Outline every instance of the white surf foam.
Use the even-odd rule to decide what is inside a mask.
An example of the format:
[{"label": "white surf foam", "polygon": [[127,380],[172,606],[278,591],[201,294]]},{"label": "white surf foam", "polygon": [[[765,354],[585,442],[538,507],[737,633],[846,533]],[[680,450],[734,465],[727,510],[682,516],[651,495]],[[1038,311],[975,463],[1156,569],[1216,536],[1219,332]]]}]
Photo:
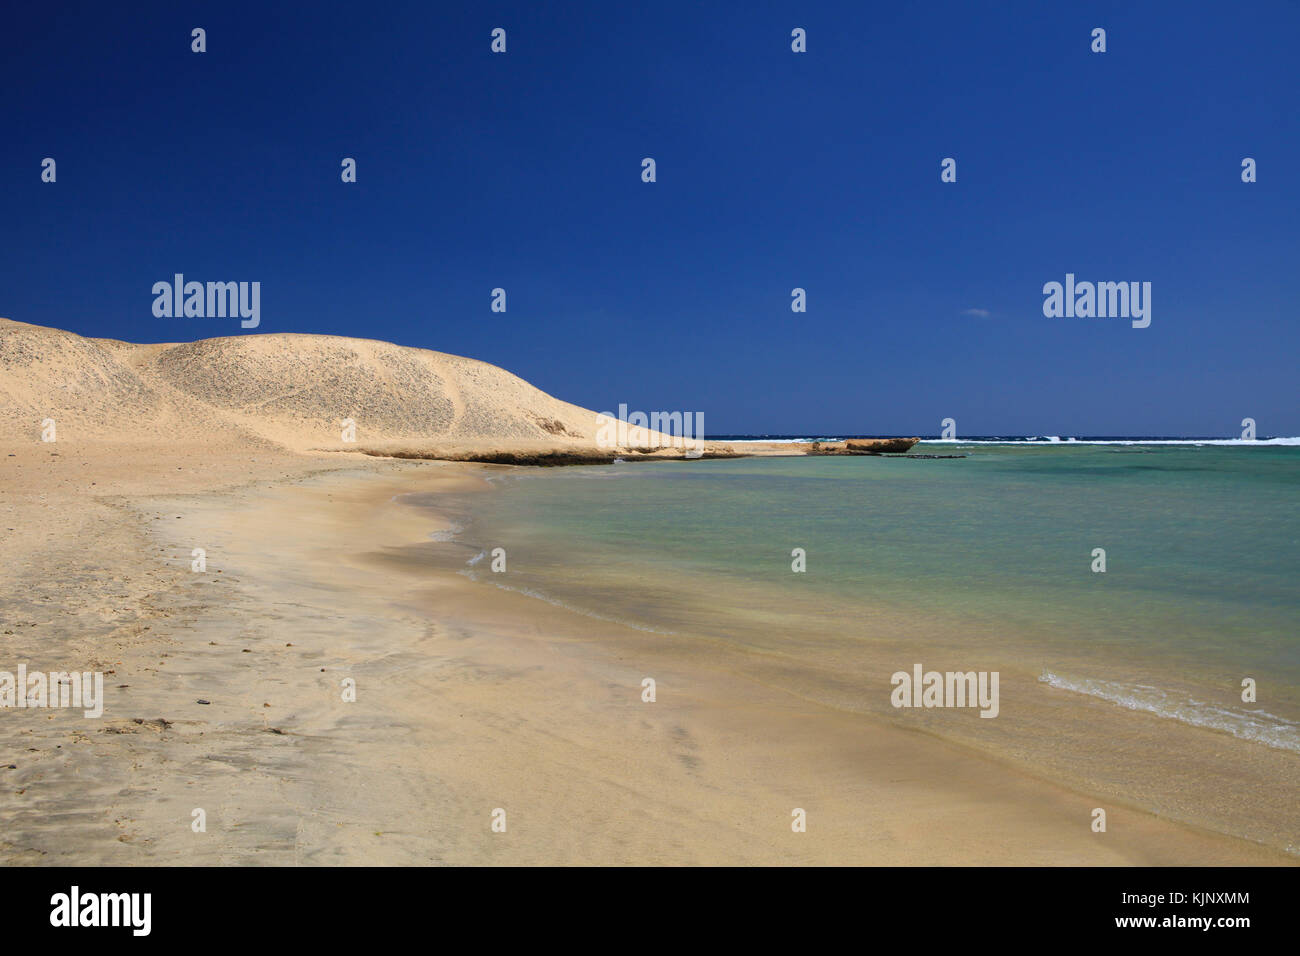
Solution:
[{"label": "white surf foam", "polygon": [[1260,710],[1244,710],[1177,696],[1159,688],[1141,684],[1127,684],[1099,679],[1067,677],[1044,670],[1038,680],[1056,688],[1105,700],[1131,710],[1145,712],[1191,725],[1219,731],[1279,749],[1300,753],[1300,723]]}]

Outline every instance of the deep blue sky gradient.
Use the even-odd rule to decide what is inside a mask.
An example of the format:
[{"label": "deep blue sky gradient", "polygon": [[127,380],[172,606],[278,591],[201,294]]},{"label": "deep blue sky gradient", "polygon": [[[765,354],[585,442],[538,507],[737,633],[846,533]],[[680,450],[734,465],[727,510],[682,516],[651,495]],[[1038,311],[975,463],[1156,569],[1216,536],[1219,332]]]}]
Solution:
[{"label": "deep blue sky gradient", "polygon": [[[1225,3],[422,3],[7,4],[0,26],[0,316],[130,341],[173,341],[243,333],[235,319],[154,318],[151,284],[171,277],[262,282],[262,332],[313,332],[377,338],[481,358],[588,408],[704,411],[707,433],[938,433],[941,418],[957,418],[959,434],[1237,435],[1242,417],[1255,417],[1262,435],[1299,435],[1297,285],[1300,280],[1300,6],[1293,2]],[[1136,331],[1125,320],[1044,318],[1041,287],[1070,270],[1081,279],[1153,282],[1152,327]],[[358,183],[340,183],[341,157],[358,159]],[[940,159],[958,159],[958,183],[940,183]],[[808,289],[808,314],[790,312],[792,287]],[[1259,183],[1240,182],[1242,157],[1259,161]],[[1090,53],[1090,30],[1108,29],[1108,53]],[[192,27],[207,28],[208,53],[190,53]],[[808,30],[808,54],[790,52],[792,27]],[[494,26],[508,30],[508,53],[488,51]],[[40,160],[57,159],[58,183],[40,183]],[[642,157],[658,160],[658,183],[640,182]],[[508,313],[488,310],[494,286],[508,290]]]}]

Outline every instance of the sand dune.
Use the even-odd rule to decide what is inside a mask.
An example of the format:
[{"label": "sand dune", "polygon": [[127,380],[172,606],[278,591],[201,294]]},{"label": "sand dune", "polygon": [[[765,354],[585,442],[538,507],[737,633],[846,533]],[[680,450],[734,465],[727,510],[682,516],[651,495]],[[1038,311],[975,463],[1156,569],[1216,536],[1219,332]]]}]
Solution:
[{"label": "sand dune", "polygon": [[[682,423],[674,424],[675,437],[646,427],[613,428],[595,412],[555,398],[505,370],[477,360],[374,340],[307,334],[254,334],[175,344],[138,344],[95,338],[0,318],[0,442],[37,440],[47,420],[53,420],[58,441],[85,443],[247,443],[295,451],[342,451],[389,457],[486,461],[507,464],[563,464],[607,461],[617,457],[642,458],[719,457],[906,452],[918,438],[803,444],[773,442],[724,445],[682,442]],[[354,429],[345,439],[345,421]]]},{"label": "sand dune", "polygon": [[[424,457],[461,457],[480,449],[516,449],[522,453],[596,448],[597,413],[554,398],[516,376],[488,363],[438,352],[355,338],[297,334],[244,335],[177,344],[137,345],[0,319],[0,441],[38,439],[45,419],[55,420],[58,441],[111,442],[146,440],[202,441],[209,438],[241,436],[253,442],[270,442],[292,450],[329,449],[383,452],[393,448]],[[356,444],[347,449],[342,437],[344,419],[354,420]],[[651,444],[665,438],[652,432]]]}]

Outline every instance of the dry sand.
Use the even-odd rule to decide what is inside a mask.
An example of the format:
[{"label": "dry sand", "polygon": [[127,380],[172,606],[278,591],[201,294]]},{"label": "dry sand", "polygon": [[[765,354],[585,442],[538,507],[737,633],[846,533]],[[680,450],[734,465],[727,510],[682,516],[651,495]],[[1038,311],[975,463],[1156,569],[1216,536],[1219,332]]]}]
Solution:
[{"label": "dry sand", "polygon": [[[65,710],[0,710],[0,864],[397,864],[698,863],[1079,864],[1288,863],[1281,854],[1111,804],[1107,834],[1089,832],[1092,799],[928,736],[821,707],[754,681],[740,657],[595,620],[435,569],[424,558],[437,523],[398,496],[410,492],[491,491],[482,476],[506,466],[390,459],[308,450],[337,403],[301,375],[269,411],[241,386],[195,385],[202,371],[161,373],[168,347],[102,343],[23,325],[18,343],[1,327],[0,606],[4,608],[1,669],[103,670],[108,697],[100,720]],[[438,426],[461,442],[545,440],[525,432],[536,412],[577,427],[589,414],[537,392],[499,399],[475,426],[464,415],[487,399],[449,371],[462,410]],[[269,347],[248,338],[230,348],[270,364],[264,390],[305,361],[325,361],[350,396],[374,388],[376,357],[398,347],[340,339]],[[383,441],[430,441],[430,432],[400,433],[408,408],[384,426]],[[59,441],[39,442],[39,421],[58,398]],[[472,362],[492,392],[506,373]],[[791,810],[807,810],[808,833],[791,833]],[[644,676],[658,681],[657,702],[640,701]],[[190,571],[195,547],[207,550],[207,571]],[[496,808],[506,810],[506,833],[490,830]],[[193,832],[192,812],[206,811],[206,833]],[[344,679],[356,682],[356,701],[343,700]],[[364,369],[354,381],[331,361]]]}]

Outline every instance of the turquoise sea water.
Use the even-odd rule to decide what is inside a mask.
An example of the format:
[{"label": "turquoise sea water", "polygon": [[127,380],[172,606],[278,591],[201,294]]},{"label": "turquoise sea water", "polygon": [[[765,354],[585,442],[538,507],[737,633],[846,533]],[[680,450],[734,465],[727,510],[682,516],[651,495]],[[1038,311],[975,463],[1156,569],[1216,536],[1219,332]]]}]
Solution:
[{"label": "turquoise sea water", "polygon": [[[1265,782],[1250,785],[1263,802],[1246,823],[1187,804],[1182,814],[1287,846],[1294,842],[1277,808],[1295,788],[1300,741],[1300,446],[964,445],[918,445],[917,452],[968,455],[958,459],[827,457],[656,463],[521,471],[496,479],[496,494],[481,496],[459,538],[467,575],[646,631],[691,637],[789,662],[791,689],[835,706],[902,720],[973,743],[1170,810],[1148,768],[1177,757],[1177,747],[1219,747],[1223,772]],[[1002,716],[996,721],[957,721],[945,714],[897,712],[889,703],[889,675],[918,663],[941,670],[1002,672]],[[492,574],[484,551],[506,548],[508,573]],[[1241,700],[1242,680],[1257,682],[1257,701]],[[794,548],[806,553],[806,572],[792,571]],[[1105,549],[1105,573],[1092,571],[1096,548]],[[1089,735],[1103,732],[1110,743],[1089,745]],[[1123,757],[1114,755],[1114,739],[1126,739]]]}]

